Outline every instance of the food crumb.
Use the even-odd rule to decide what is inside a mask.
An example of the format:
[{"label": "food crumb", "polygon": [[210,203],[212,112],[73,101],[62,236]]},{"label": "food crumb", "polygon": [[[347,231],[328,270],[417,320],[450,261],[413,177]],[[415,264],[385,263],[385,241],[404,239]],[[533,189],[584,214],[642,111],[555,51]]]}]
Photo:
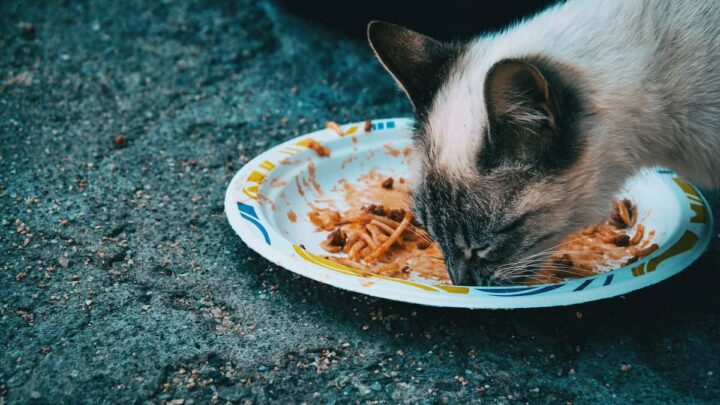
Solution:
[{"label": "food crumb", "polygon": [[386,189],[392,189],[393,187],[394,179],[391,177],[386,178],[381,184],[382,187]]},{"label": "food crumb", "polygon": [[642,251],[640,253],[641,257],[645,257],[656,251],[659,247],[660,246],[656,243],[654,243]]},{"label": "food crumb", "polygon": [[339,135],[342,136],[344,135],[344,131],[342,129],[339,124],[333,121],[328,121],[326,124],[326,129],[329,129],[335,132]]},{"label": "food crumb", "polygon": [[297,220],[297,216],[295,212],[291,210],[289,210],[287,214],[287,217],[290,222],[295,223]]},{"label": "food crumb", "polygon": [[115,145],[119,147],[123,147],[126,146],[126,140],[124,136],[120,134],[119,134],[115,136],[114,141]]},{"label": "food crumb", "polygon": [[274,188],[279,188],[284,186],[287,184],[287,180],[286,180],[283,178],[276,178],[270,182],[270,186]]},{"label": "food crumb", "polygon": [[624,247],[629,245],[630,243],[630,238],[627,234],[624,234],[617,236],[614,241],[615,245],[620,247]]},{"label": "food crumb", "polygon": [[370,120],[366,120],[364,123],[364,131],[366,132],[370,132],[372,129],[372,121]]},{"label": "food crumb", "polygon": [[319,157],[329,157],[331,153],[329,148],[323,145],[319,142],[313,139],[308,139],[308,148],[313,149]]},{"label": "food crumb", "polygon": [[391,156],[393,157],[397,157],[400,156],[401,152],[401,151],[393,147],[389,144],[384,145],[384,146],[387,151],[386,153]]}]

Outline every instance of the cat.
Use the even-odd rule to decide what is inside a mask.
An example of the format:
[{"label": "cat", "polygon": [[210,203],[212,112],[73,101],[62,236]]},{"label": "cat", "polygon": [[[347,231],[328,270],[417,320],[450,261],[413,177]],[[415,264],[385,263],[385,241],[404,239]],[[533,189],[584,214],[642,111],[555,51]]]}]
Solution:
[{"label": "cat", "polygon": [[507,268],[530,277],[538,270],[525,258],[551,248],[570,233],[608,217],[613,195],[642,167],[665,166],[707,188],[720,187],[720,9],[716,1],[647,0],[572,0],[552,7],[501,32],[462,42],[441,42],[399,26],[377,21],[368,24],[368,40],[378,59],[405,92],[414,108],[413,144],[421,159],[413,170],[412,208],[416,217],[441,247],[452,282],[463,285],[503,285],[512,278]]}]

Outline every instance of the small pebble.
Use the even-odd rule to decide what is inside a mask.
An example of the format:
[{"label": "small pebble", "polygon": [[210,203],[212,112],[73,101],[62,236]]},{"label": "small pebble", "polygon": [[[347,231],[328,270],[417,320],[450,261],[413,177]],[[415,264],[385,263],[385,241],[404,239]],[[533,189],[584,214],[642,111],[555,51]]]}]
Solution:
[{"label": "small pebble", "polygon": [[24,36],[29,38],[34,36],[35,34],[35,29],[33,24],[28,22],[22,22],[18,24],[18,26],[23,36]]},{"label": "small pebble", "polygon": [[126,146],[126,140],[124,136],[120,134],[119,134],[115,136],[114,141],[115,145],[119,147],[123,147]]}]

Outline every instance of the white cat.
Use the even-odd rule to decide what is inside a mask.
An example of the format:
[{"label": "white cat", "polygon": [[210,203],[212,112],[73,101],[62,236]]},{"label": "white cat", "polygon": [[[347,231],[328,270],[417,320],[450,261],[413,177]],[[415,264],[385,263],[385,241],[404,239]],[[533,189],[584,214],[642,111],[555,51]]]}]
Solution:
[{"label": "white cat", "polygon": [[463,43],[442,43],[404,28],[376,21],[367,26],[370,43],[378,58],[410,98],[416,114],[415,146],[423,160],[417,169],[413,193],[414,213],[443,249],[452,280],[457,284],[488,284],[504,282],[498,268],[552,246],[568,234],[607,216],[612,198],[624,181],[640,168],[658,165],[668,167],[704,187],[720,187],[720,3],[710,0],[572,0],[549,9],[502,32]]}]

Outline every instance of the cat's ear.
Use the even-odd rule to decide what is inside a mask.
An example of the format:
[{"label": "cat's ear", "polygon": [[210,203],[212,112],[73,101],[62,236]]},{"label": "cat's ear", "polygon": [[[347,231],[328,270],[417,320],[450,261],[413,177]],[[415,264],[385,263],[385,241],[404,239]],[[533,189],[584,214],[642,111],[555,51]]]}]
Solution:
[{"label": "cat's ear", "polygon": [[457,54],[457,48],[403,27],[388,23],[373,20],[368,26],[367,32],[370,45],[379,60],[387,70],[395,79],[407,95],[416,110],[427,107],[444,80],[448,69],[453,59]]},{"label": "cat's ear", "polygon": [[508,59],[496,63],[488,72],[485,83],[485,98],[489,119],[529,126],[533,129],[540,125],[547,125],[554,126],[558,117],[553,92],[549,82],[540,70],[534,65],[525,61]]},{"label": "cat's ear", "polygon": [[558,168],[568,165],[576,155],[579,140],[575,123],[582,106],[573,88],[569,87],[561,75],[568,71],[559,66],[554,66],[543,60],[523,60],[509,59],[498,62],[490,68],[485,80],[485,100],[488,116],[487,146],[483,153],[485,164],[490,166],[509,162],[529,164]]}]

